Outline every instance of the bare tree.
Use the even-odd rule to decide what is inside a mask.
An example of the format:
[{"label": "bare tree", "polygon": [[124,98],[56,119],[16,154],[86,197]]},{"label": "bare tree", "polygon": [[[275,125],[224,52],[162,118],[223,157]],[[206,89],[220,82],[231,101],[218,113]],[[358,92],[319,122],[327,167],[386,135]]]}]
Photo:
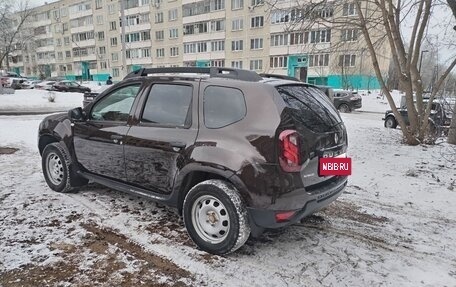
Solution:
[{"label": "bare tree", "polygon": [[5,60],[7,68],[9,68],[9,61],[8,57],[16,50],[21,50],[27,41],[30,39],[31,35],[26,31],[28,22],[33,14],[33,11],[30,6],[28,1],[21,2],[12,0],[0,0],[0,67],[2,67]]},{"label": "bare tree", "polygon": [[[448,143],[456,145],[456,101],[453,110],[453,115],[448,136]],[[456,19],[456,0],[447,0],[447,2],[452,11],[453,14]],[[455,26],[453,28],[456,32],[456,26]]]},{"label": "bare tree", "polygon": [[[406,143],[412,145],[425,142],[433,138],[433,130],[430,124],[429,117],[431,112],[432,102],[443,86],[446,79],[456,64],[456,58],[451,59],[435,80],[429,100],[424,100],[423,95],[425,89],[419,68],[423,41],[426,37],[431,15],[434,8],[445,3],[440,0],[369,0],[349,2],[341,1],[317,0],[317,2],[311,1],[304,4],[300,1],[296,1],[296,5],[304,11],[301,21],[294,21],[295,28],[288,26],[287,30],[296,29],[296,25],[300,25],[299,29],[311,29],[318,25],[327,26],[334,30],[342,30],[351,27],[355,27],[361,31],[364,41],[360,42],[358,47],[352,45],[350,49],[358,52],[363,48],[367,50],[374,72],[400,126]],[[391,55],[401,89],[405,92],[407,110],[410,124],[408,125],[399,113],[387,84],[388,76],[385,67],[381,65],[385,62],[379,50],[386,45],[391,51]],[[335,56],[345,50],[344,43],[331,41],[331,53]],[[413,20],[413,30],[407,38],[402,29],[403,22]],[[325,7],[332,7],[334,17],[322,17],[319,12]],[[280,1],[269,3],[270,11],[276,11],[282,9]],[[355,9],[348,13],[346,9]],[[450,3],[456,0],[446,0]]]}]

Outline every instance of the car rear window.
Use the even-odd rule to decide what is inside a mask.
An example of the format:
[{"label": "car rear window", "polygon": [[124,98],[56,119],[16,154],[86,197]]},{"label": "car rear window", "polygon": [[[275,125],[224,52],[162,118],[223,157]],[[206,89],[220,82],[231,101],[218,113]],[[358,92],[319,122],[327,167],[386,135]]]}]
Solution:
[{"label": "car rear window", "polygon": [[317,88],[304,86],[305,85],[283,85],[277,87],[277,90],[288,107],[293,110],[292,116],[302,124],[314,132],[326,132],[331,130],[331,128],[341,123],[342,121],[339,115],[330,101],[323,92]]}]

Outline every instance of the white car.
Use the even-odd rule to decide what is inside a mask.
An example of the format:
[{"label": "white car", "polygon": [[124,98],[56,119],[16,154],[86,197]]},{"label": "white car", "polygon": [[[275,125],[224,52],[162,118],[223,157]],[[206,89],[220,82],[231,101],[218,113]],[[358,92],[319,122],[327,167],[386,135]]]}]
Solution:
[{"label": "white car", "polygon": [[36,84],[40,83],[42,81],[36,80],[26,80],[26,81],[22,83],[22,89],[34,89]]},{"label": "white car", "polygon": [[49,90],[47,91],[49,91],[53,89],[53,85],[57,82],[53,81],[43,81],[36,84],[35,85],[35,89]]}]

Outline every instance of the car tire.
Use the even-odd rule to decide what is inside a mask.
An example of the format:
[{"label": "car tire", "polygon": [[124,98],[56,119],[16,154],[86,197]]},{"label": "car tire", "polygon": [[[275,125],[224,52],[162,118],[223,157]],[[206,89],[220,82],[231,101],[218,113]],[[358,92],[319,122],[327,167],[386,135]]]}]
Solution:
[{"label": "car tire", "polygon": [[390,116],[388,116],[385,120],[384,125],[386,128],[390,128],[395,129],[397,127],[397,123],[394,117]]},{"label": "car tire", "polygon": [[46,182],[51,189],[57,192],[72,192],[76,187],[84,185],[88,183],[88,180],[77,175],[74,171],[74,166],[70,155],[66,148],[61,143],[51,143],[44,148],[42,155],[42,169]]},{"label": "car tire", "polygon": [[350,113],[351,111],[350,107],[346,104],[340,104],[338,108],[339,112],[344,113]]},{"label": "car tire", "polygon": [[247,240],[250,234],[250,228],[247,210],[236,188],[231,184],[222,180],[208,180],[198,184],[191,189],[186,196],[183,205],[183,213],[184,223],[188,233],[192,240],[200,249],[210,253],[219,255],[226,254],[233,252],[242,246]]}]

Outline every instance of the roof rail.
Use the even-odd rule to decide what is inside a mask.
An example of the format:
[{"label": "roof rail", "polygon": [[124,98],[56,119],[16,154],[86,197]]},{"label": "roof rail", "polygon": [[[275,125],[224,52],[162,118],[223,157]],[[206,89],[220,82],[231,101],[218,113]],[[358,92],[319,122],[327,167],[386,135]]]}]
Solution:
[{"label": "roof rail", "polygon": [[257,73],[252,71],[239,69],[219,67],[165,67],[161,68],[143,68],[132,72],[127,75],[124,79],[146,76],[152,74],[177,73],[189,73],[208,74],[212,78],[226,78],[235,79],[247,81],[257,82],[263,79]]},{"label": "roof rail", "polygon": [[277,74],[272,74],[262,73],[258,75],[264,78],[271,78],[287,80],[294,81],[302,82],[302,81],[294,77],[288,76]]}]

